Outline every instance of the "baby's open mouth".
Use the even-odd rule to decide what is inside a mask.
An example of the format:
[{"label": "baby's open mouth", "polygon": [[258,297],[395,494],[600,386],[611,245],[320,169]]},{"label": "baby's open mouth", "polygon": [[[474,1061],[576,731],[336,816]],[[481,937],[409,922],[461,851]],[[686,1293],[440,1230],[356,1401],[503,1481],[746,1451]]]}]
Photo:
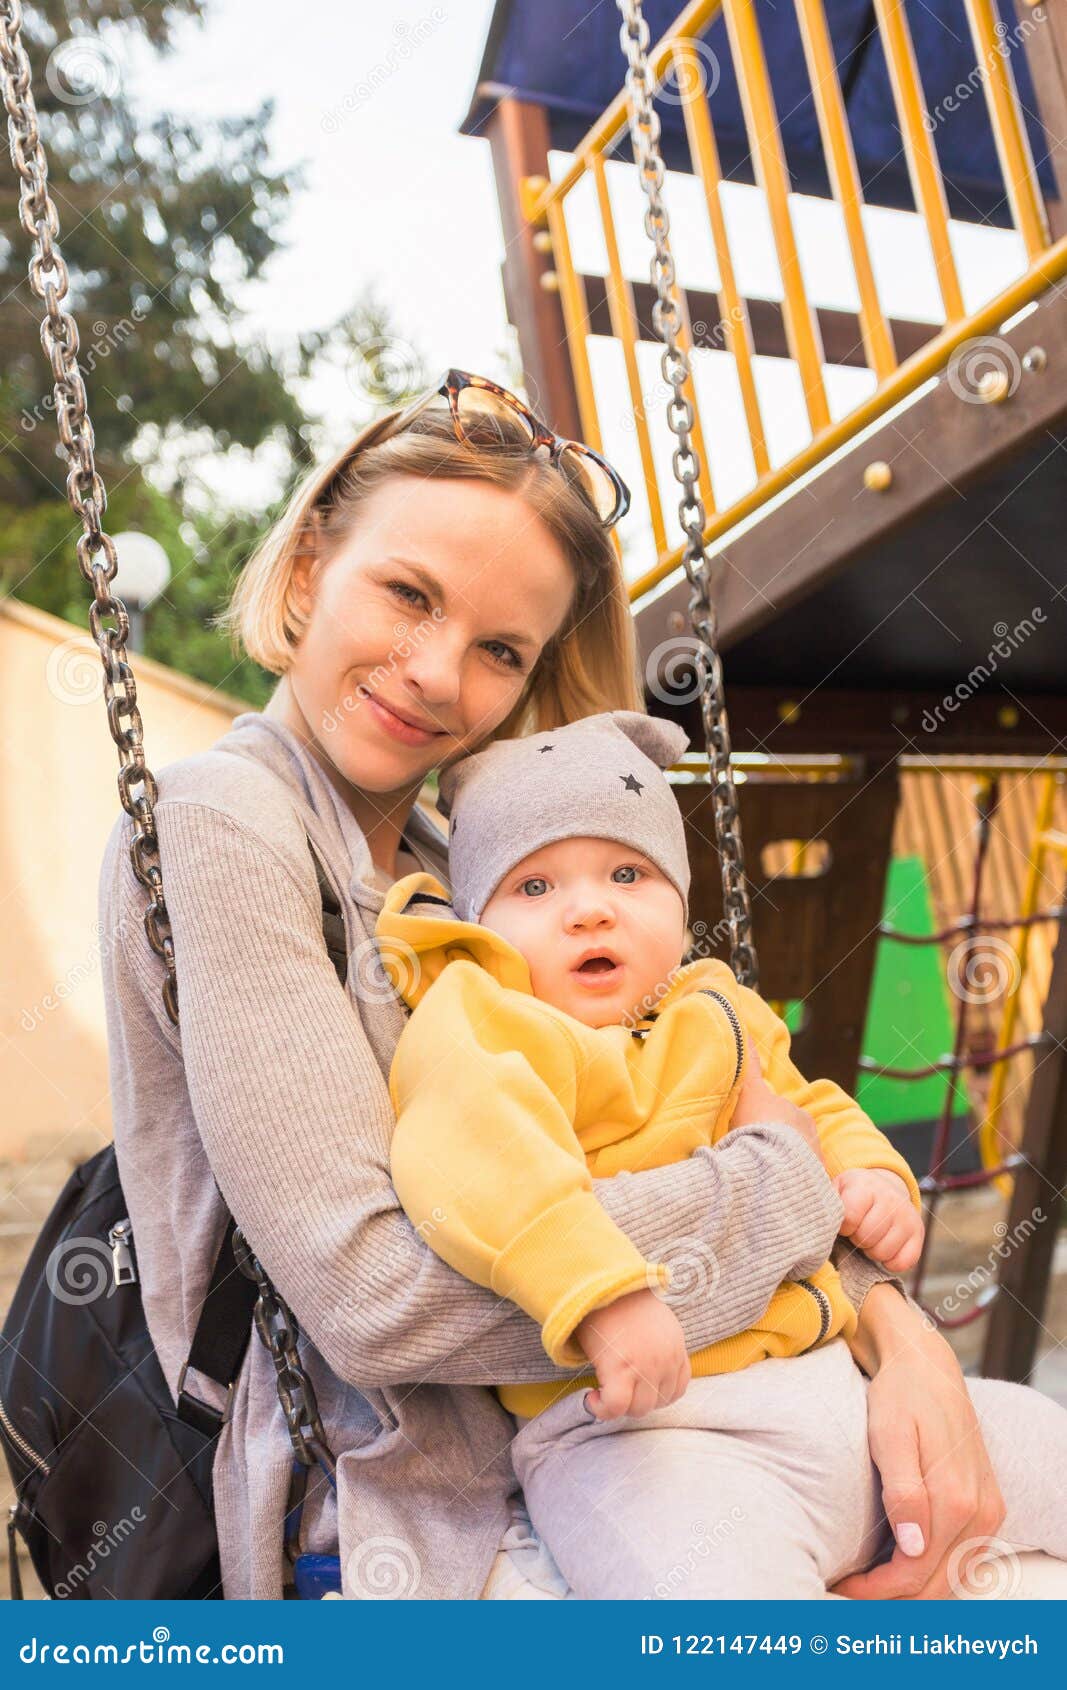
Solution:
[{"label": "baby's open mouth", "polygon": [[608,975],[618,971],[621,966],[613,957],[606,955],[595,955],[584,960],[574,971],[579,974],[587,977]]}]

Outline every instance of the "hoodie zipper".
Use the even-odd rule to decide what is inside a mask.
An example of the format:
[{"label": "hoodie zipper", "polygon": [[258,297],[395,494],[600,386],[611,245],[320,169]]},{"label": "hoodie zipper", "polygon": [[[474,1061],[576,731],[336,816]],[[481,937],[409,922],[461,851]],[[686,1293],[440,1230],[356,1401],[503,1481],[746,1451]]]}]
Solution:
[{"label": "hoodie zipper", "polygon": [[809,1350],[814,1348],[822,1341],[829,1329],[832,1317],[832,1310],[829,1297],[822,1289],[816,1286],[809,1279],[800,1279],[797,1283],[805,1288],[815,1299],[819,1306],[821,1315],[820,1329],[817,1336],[807,1348]]},{"label": "hoodie zipper", "polygon": [[741,1022],[730,1000],[723,994],[713,989],[703,988],[702,993],[711,997],[720,1004],[727,1016],[734,1034],[736,1053],[736,1063],[734,1076],[731,1086],[736,1083],[742,1069],[744,1057],[744,1043]]},{"label": "hoodie zipper", "polygon": [[30,1461],[31,1465],[39,1469],[47,1476],[50,1472],[49,1464],[27,1441],[15,1427],[5,1409],[2,1400],[0,1400],[0,1421],[12,1442],[23,1454]]}]

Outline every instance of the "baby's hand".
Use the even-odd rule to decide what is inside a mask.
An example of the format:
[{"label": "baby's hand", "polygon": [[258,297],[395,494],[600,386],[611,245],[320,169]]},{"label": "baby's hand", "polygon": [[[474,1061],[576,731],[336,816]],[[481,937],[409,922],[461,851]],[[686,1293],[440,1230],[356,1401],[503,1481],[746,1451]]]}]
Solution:
[{"label": "baby's hand", "polygon": [[599,1388],[587,1393],[586,1404],[598,1420],[608,1421],[625,1415],[642,1417],[658,1406],[666,1406],[684,1395],[692,1374],[681,1325],[670,1307],[649,1288],[620,1296],[614,1302],[587,1315],[573,1334],[596,1371]]},{"label": "baby's hand", "polygon": [[889,1169],[847,1169],[833,1178],[832,1182],[843,1200],[845,1212],[840,1231],[847,1236],[873,1260],[882,1264],[895,1274],[906,1271],[915,1265],[920,1256],[925,1229],[903,1179]]}]

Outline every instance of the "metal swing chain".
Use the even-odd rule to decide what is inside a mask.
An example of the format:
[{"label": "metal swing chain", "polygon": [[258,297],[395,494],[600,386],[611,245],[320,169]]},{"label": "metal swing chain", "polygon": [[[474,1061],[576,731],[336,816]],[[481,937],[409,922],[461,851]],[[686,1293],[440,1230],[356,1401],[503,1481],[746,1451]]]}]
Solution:
[{"label": "metal swing chain", "polygon": [[669,241],[669,217],[662,198],[664,164],[659,145],[661,124],[653,105],[648,50],[650,35],[640,0],[616,0],[624,21],[619,36],[628,61],[626,84],[630,97],[630,128],[635,160],[647,204],[644,225],[655,250],[650,272],[657,299],[652,314],[654,327],[665,344],[661,360],[662,373],[672,392],[667,409],[668,424],[678,443],[672,457],[673,472],[682,490],[678,513],[686,538],[682,561],[691,587],[688,610],[696,641],[695,662],[722,876],[724,915],[729,926],[732,969],[739,982],[758,989],[758,962],[751,931],[751,915],[736,794],[731,767],[731,745],[718,640],[718,621],[710,590],[710,572],[703,539],[706,517],[699,486],[700,458],[690,438],[694,411],[683,389],[690,375],[689,359],[679,342],[680,316],[674,293],[675,269]]},{"label": "metal swing chain", "polygon": [[53,373],[58,433],[70,464],[66,485],[68,500],[84,529],[76,547],[79,569],[93,591],[88,625],[101,654],[104,673],[103,687],[110,731],[119,753],[118,787],[122,806],[135,824],[130,853],[134,874],[151,896],[144,918],[149,945],[165,964],[163,999],[169,1019],[177,1024],[177,989],[172,937],[165,903],[154,817],[156,782],[144,759],[142,722],[136,700],[136,684],[125,653],[130,621],[124,604],[109,590],[118,566],[114,542],[101,528],[107,493],[95,467],[93,429],[88,415],[86,391],[78,363],[79,334],[73,316],[61,306],[69,287],[68,270],[56,244],[59,231],[58,213],[48,191],[47,163],[40,138],[29,63],[21,38],[22,0],[0,0],[0,62],[12,162],[20,180],[19,220],[32,241],[28,283],[45,307],[40,336]]},{"label": "metal swing chain", "polygon": [[[47,162],[41,141],[30,65],[22,40],[22,0],[0,0],[0,69],[12,162],[20,180],[19,220],[33,243],[28,273],[31,290],[45,305],[40,337],[53,372],[58,434],[70,464],[66,485],[68,501],[83,526],[76,547],[79,569],[94,593],[87,620],[104,666],[103,688],[110,730],[119,754],[118,795],[135,828],[129,852],[135,877],[151,896],[143,921],[151,949],[164,961],[163,1003],[170,1022],[179,1025],[177,980],[172,932],[166,907],[154,812],[158,786],[144,756],[142,723],[133,672],[127,660],[128,614],[124,603],[110,589],[119,564],[113,539],[101,528],[107,495],[95,464],[95,440],[84,382],[78,363],[79,335],[75,320],[61,305],[69,290],[69,272],[58,248],[59,216],[48,190]],[[329,1456],[313,1387],[302,1366],[297,1347],[300,1328],[238,1230],[233,1237],[238,1267],[260,1285],[255,1324],[276,1365],[281,1404],[296,1455],[307,1465],[317,1458],[311,1439]]]}]

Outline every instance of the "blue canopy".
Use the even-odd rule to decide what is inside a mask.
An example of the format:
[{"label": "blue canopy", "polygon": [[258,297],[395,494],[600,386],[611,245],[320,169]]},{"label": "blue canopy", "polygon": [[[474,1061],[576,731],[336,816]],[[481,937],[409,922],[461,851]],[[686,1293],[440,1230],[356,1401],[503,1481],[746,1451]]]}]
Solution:
[{"label": "blue canopy", "polygon": [[[620,15],[611,0],[590,7],[589,0],[497,0],[473,100],[460,132],[477,136],[496,101],[505,93],[547,109],[552,147],[570,151],[624,85],[625,62],[619,42]],[[962,0],[905,0],[907,13],[952,215],[962,220],[1010,227],[1011,219]],[[881,42],[869,0],[824,0],[865,196],[870,204],[915,209]],[[792,186],[798,191],[828,198],[830,190],[794,7],[779,0],[755,0]],[[738,91],[724,23],[720,16],[707,32],[710,105],[724,173],[733,181],[754,181]],[[1010,0],[997,0],[1041,185],[1048,198],[1056,192],[1046,141],[1039,119],[1020,26]],[[658,101],[667,166],[689,169],[683,119],[675,88],[673,101]],[[644,9],[654,43],[681,12],[681,0],[647,0]],[[632,158],[625,130],[616,156]]]}]

